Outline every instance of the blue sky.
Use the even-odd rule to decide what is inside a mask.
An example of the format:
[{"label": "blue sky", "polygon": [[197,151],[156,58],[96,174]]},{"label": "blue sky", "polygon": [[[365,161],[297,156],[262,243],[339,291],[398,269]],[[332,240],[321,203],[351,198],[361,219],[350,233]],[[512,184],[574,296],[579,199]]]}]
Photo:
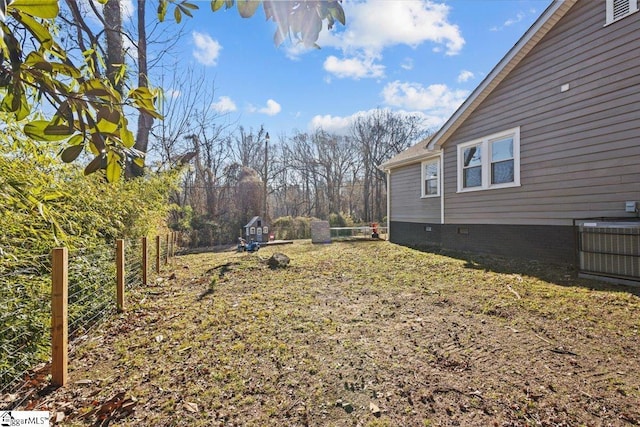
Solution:
[{"label": "blue sky", "polygon": [[[214,96],[201,108],[211,108],[220,115],[220,120],[231,122],[256,130],[262,126],[274,136],[312,130],[319,127],[331,132],[346,133],[351,119],[372,109],[381,108],[421,114],[426,125],[435,130],[447,119],[548,6],[551,0],[461,0],[439,1],[404,0],[374,0],[358,1],[344,0],[343,5],[347,18],[347,26],[338,25],[330,32],[323,30],[319,40],[320,50],[304,50],[291,41],[277,48],[273,43],[274,23],[266,21],[261,7],[251,19],[242,19],[235,8],[225,11],[211,12],[208,1],[195,2],[201,7],[192,18],[184,21],[183,35],[176,48],[178,68],[204,74],[207,81],[215,86]],[[181,92],[165,80],[165,90],[169,95],[182,96]]]}]

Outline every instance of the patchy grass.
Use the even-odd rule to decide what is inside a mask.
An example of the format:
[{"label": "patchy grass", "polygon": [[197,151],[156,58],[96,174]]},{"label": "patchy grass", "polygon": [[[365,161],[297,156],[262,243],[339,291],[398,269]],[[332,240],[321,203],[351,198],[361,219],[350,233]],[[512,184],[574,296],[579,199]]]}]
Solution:
[{"label": "patchy grass", "polygon": [[[104,325],[101,331],[78,342],[71,357],[70,385],[30,402],[28,407],[66,413],[62,425],[80,425],[106,421],[114,425],[336,426],[529,425],[636,425],[640,423],[640,355],[639,349],[640,305],[637,289],[600,286],[597,282],[576,280],[569,270],[532,263],[517,263],[486,258],[463,260],[411,250],[385,242],[318,244],[303,243],[263,249],[254,254],[226,252],[183,256],[153,285],[131,296],[128,311]],[[270,270],[263,260],[278,250],[292,258],[289,268]]]}]

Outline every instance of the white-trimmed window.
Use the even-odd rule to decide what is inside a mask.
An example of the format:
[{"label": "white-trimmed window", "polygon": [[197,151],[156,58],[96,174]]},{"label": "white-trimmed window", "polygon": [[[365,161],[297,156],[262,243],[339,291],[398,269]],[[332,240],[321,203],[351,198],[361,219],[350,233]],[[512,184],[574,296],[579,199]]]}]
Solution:
[{"label": "white-trimmed window", "polygon": [[638,0],[606,0],[606,21],[605,26],[617,21],[629,15],[638,11]]},{"label": "white-trimmed window", "polygon": [[422,171],[421,175],[422,181],[422,197],[435,197],[440,195],[440,158],[434,158],[421,163]]},{"label": "white-trimmed window", "polygon": [[458,192],[481,190],[519,186],[520,182],[520,127],[488,136],[480,139],[459,144],[457,148],[458,166]]}]

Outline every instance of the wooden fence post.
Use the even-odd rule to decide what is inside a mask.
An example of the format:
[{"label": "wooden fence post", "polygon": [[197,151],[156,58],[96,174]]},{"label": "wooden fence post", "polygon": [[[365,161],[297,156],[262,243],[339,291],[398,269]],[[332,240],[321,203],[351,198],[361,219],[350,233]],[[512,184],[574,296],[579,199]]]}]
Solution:
[{"label": "wooden fence post", "polygon": [[118,312],[124,312],[124,289],[125,275],[124,240],[122,239],[116,239],[116,257],[117,277],[116,298],[117,304],[117,308]]},{"label": "wooden fence post", "polygon": [[66,385],[68,378],[68,250],[64,247],[53,249],[52,280],[52,299],[51,303],[52,315],[52,363],[51,372],[53,385],[60,386]]},{"label": "wooden fence post", "polygon": [[161,247],[160,242],[160,235],[156,236],[156,273],[160,273],[160,251]]},{"label": "wooden fence post", "polygon": [[142,238],[142,282],[143,286],[147,286],[148,276],[148,252],[147,247],[148,243],[147,240],[147,236],[143,237]]},{"label": "wooden fence post", "polygon": [[168,264],[169,260],[170,249],[169,246],[170,241],[169,238],[169,234],[167,234],[166,237],[166,246],[165,261],[165,265]]}]

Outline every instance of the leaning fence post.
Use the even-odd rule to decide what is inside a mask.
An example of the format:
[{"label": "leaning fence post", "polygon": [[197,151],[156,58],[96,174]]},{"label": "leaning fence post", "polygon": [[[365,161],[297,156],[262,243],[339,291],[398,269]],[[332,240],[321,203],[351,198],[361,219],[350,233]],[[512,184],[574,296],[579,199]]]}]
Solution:
[{"label": "leaning fence post", "polygon": [[148,243],[147,241],[147,237],[145,236],[146,237],[142,237],[142,273],[142,282],[143,286],[147,286],[148,276],[148,252],[147,247]]},{"label": "leaning fence post", "polygon": [[52,315],[52,363],[51,372],[53,385],[60,386],[66,385],[68,377],[68,250],[64,247],[53,249],[52,280],[52,299],[51,303]]},{"label": "leaning fence post", "polygon": [[160,235],[156,236],[156,273],[160,273],[160,251],[161,247],[160,242]]},{"label": "leaning fence post", "polygon": [[124,291],[125,273],[124,268],[125,264],[124,253],[124,239],[116,239],[116,257],[117,279],[116,296],[117,304],[117,308],[118,312],[124,312]]}]

